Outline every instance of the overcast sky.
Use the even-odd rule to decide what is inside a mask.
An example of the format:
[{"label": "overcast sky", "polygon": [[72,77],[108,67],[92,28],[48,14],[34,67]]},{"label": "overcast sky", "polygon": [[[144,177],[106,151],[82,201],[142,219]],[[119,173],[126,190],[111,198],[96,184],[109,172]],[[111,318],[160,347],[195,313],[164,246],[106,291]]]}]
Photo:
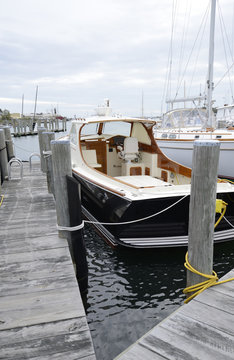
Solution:
[{"label": "overcast sky", "polygon": [[[162,110],[166,111],[165,102],[168,72],[168,63],[171,63],[171,94],[166,96],[175,97],[177,91],[179,97],[197,95],[204,90],[208,64],[208,50],[209,16],[204,27],[202,20],[210,2],[206,0],[84,0],[1,0],[0,25],[0,108],[21,113],[21,100],[24,93],[24,113],[33,112],[36,88],[38,84],[38,95],[37,112],[46,112],[56,107],[62,115],[73,116],[84,116],[92,113],[97,105],[102,103],[104,98],[109,98],[114,112],[138,116],[142,114],[142,93],[144,101],[144,115],[159,115]],[[219,0],[217,5],[216,26],[214,84],[218,83],[233,62],[234,0]],[[215,87],[214,96],[217,106],[232,102],[234,71],[233,67],[228,76]],[[220,18],[226,24],[221,33]],[[171,48],[172,29],[174,34]],[[173,23],[172,13],[176,15]],[[224,49],[222,37],[226,44]],[[172,57],[168,55],[171,49]]]}]

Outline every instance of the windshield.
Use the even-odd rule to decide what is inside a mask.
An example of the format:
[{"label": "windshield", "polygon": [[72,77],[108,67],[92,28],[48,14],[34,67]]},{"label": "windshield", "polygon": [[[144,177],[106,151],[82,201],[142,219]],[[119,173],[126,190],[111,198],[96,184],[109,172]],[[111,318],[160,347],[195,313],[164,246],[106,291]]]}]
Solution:
[{"label": "windshield", "polygon": [[130,136],[131,127],[131,123],[118,121],[113,121],[111,122],[107,122],[103,123],[103,129],[102,133],[104,134],[113,135],[117,134],[126,136]]}]

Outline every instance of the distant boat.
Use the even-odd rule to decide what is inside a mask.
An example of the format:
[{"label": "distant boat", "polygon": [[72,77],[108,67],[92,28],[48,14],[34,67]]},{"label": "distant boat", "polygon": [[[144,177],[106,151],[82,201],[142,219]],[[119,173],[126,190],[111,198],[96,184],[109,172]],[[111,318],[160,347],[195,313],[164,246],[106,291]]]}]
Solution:
[{"label": "distant boat", "polygon": [[204,128],[206,113],[205,109],[188,109],[188,108],[172,110],[163,115],[162,127],[154,129],[154,136],[160,149],[170,158],[188,167],[192,167],[192,162],[193,146],[194,140],[216,140],[220,141],[220,154],[218,172],[219,177],[225,178],[234,179],[234,105],[217,108],[216,122],[217,126],[215,129]]},{"label": "distant boat", "polygon": [[[94,116],[84,119],[78,119],[72,122],[70,133],[67,137],[70,141],[72,166],[73,175],[81,185],[81,197],[82,211],[85,218],[90,220],[96,229],[112,247],[119,246],[137,248],[151,248],[187,246],[188,240],[188,227],[191,169],[177,163],[167,158],[158,147],[153,135],[153,128],[156,124],[154,120],[119,116],[112,116],[108,105],[105,114],[103,107],[100,116]],[[223,218],[216,229],[214,235],[214,242],[231,240],[234,236],[234,229],[230,224],[234,224],[234,185],[227,183],[217,183],[217,197],[229,203],[225,217],[229,223]]]},{"label": "distant boat", "polygon": [[234,130],[233,126],[234,120],[234,105],[228,105],[218,108],[216,117],[212,109],[213,73],[214,51],[214,34],[215,22],[216,0],[211,0],[210,34],[207,88],[207,94],[203,97],[199,96],[195,98],[187,98],[168,100],[166,101],[172,105],[179,102],[192,102],[206,100],[206,105],[205,109],[198,106],[192,108],[180,108],[171,110],[163,115],[161,128],[155,128],[154,135],[158,145],[165,154],[172,159],[190,167],[192,166],[193,141],[197,139],[212,140],[220,140],[220,158],[219,162],[218,175],[225,178],[234,179]]}]

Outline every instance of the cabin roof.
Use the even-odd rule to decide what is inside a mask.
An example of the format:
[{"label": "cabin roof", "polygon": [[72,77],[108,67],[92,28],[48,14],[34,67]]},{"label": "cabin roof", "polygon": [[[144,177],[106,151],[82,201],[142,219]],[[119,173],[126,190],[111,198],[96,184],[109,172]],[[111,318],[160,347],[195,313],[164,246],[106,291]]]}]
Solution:
[{"label": "cabin roof", "polygon": [[137,122],[146,123],[154,125],[156,124],[156,121],[151,119],[141,118],[128,117],[116,116],[91,116],[93,117],[84,118],[80,118],[76,119],[77,122],[86,124],[89,123],[104,122],[108,122],[113,121],[118,122],[122,121],[123,122]]}]

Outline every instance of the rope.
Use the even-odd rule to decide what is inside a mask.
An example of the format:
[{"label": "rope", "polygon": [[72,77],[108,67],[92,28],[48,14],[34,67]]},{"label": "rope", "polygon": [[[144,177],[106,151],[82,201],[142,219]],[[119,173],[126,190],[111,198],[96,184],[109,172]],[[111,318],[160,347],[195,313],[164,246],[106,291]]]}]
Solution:
[{"label": "rope", "polygon": [[146,217],[138,219],[125,222],[117,222],[113,223],[105,222],[93,221],[89,220],[85,220],[79,225],[73,227],[69,227],[61,226],[57,224],[57,229],[59,230],[70,231],[74,231],[79,230],[84,227],[84,223],[96,224],[105,225],[122,225],[134,223],[138,222],[143,221],[156,216],[166,211],[174,206],[180,202],[186,197],[189,195],[185,195],[180,199],[166,208],[162,210],[161,210],[157,213],[155,213]]},{"label": "rope", "polygon": [[4,150],[5,148],[6,150],[6,146],[2,148],[1,147],[0,152]]},{"label": "rope", "polygon": [[73,227],[69,227],[61,226],[57,225],[57,229],[61,231],[69,231],[71,232],[79,230],[83,228],[84,226],[84,221],[81,221],[83,222],[79,225]]},{"label": "rope", "polygon": [[46,151],[43,151],[43,155],[44,159],[48,158],[48,157],[52,156],[52,151],[50,150]]},{"label": "rope", "polygon": [[[202,273],[197,270],[189,263],[188,256],[188,250],[185,256],[185,262],[184,264],[185,268],[193,273],[201,276],[207,279],[209,279],[199,283],[185,288],[183,291],[184,294],[188,294],[193,293],[192,295],[187,298],[184,302],[185,304],[187,303],[195,297],[206,289],[213,286],[228,282],[234,280],[234,277],[226,280],[221,281],[220,282],[216,272],[213,269],[212,274],[212,275]],[[222,201],[223,208],[220,216],[214,227],[216,228],[216,227],[220,222],[223,216],[228,223],[230,222],[224,217],[224,215],[226,211],[226,205],[227,205],[224,201],[220,200]],[[216,202],[216,206],[217,208],[217,204]]]},{"label": "rope", "polygon": [[4,195],[1,195],[0,208],[2,204],[3,203]]},{"label": "rope", "polygon": [[122,225],[134,223],[143,221],[149,219],[158,215],[168,210],[180,202],[186,197],[189,195],[186,195],[171,205],[164,209],[159,211],[158,213],[155,213],[146,217],[138,219],[125,222],[117,222],[113,223],[103,222],[97,222],[86,220],[85,219],[85,223],[97,224],[106,225]]}]

